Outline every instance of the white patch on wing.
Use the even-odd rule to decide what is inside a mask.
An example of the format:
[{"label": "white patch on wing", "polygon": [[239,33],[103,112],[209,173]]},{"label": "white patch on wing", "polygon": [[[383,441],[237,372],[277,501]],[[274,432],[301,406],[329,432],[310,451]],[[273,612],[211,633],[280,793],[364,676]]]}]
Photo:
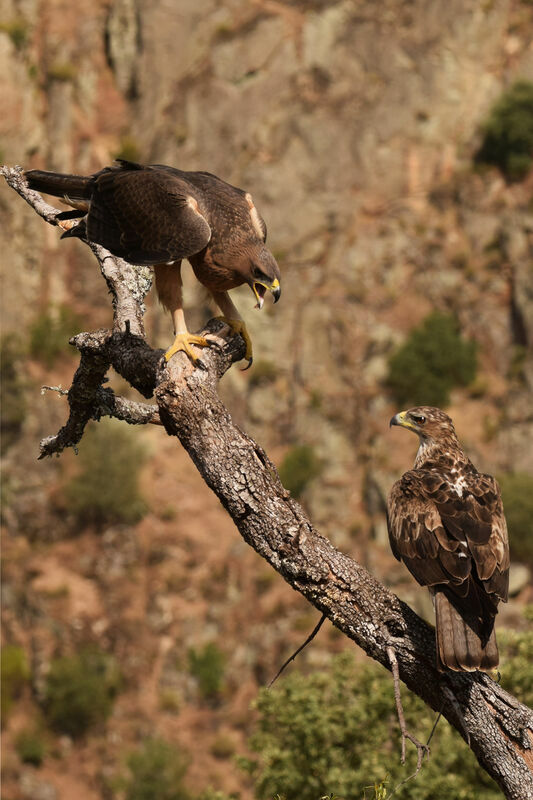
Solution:
[{"label": "white patch on wing", "polygon": [[200,214],[198,203],[195,198],[191,196],[187,196],[187,203],[190,208],[195,212],[198,214]]},{"label": "white patch on wing", "polygon": [[464,476],[460,475],[454,483],[450,483],[450,488],[453,490],[461,497],[463,496],[463,490],[467,488],[467,483]]},{"label": "white patch on wing", "polygon": [[264,238],[264,230],[258,213],[253,201],[252,197],[250,193],[246,193],[245,198],[247,201],[250,211],[250,215],[253,227],[257,234],[262,241]]}]

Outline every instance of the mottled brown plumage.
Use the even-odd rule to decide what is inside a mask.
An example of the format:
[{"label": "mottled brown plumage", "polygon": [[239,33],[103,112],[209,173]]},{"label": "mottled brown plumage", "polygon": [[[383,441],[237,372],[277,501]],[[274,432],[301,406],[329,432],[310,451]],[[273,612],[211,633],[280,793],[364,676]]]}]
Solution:
[{"label": "mottled brown plumage", "polygon": [[267,289],[271,291],[276,302],[280,295],[280,269],[266,245],[266,227],[253,202],[251,195],[206,172],[185,172],[166,165],[145,166],[121,160],[118,164],[88,176],[66,175],[35,170],[24,173],[31,188],[63,198],[77,210],[59,215],[59,222],[66,230],[63,235],[82,238],[104,246],[112,253],[134,264],[154,266],[156,286],[162,304],[171,312],[177,337],[173,347],[167,352],[167,358],[180,349],[186,350],[191,358],[196,359],[189,343],[206,346],[208,341],[187,333],[183,312],[180,269],[181,259],[188,258],[198,280],[210,291],[229,325],[244,335],[247,342],[247,357],[251,360],[251,345],[243,320],[226,292],[246,282],[252,289],[260,309]]},{"label": "mottled brown plumage", "polygon": [[418,407],[398,414],[391,420],[391,425],[400,425],[418,434],[420,443],[413,469],[407,472],[393,486],[388,499],[388,525],[391,547],[396,558],[403,561],[420,584],[429,587],[435,601],[438,667],[461,671],[490,670],[498,665],[498,652],[494,630],[494,623],[499,601],[506,601],[508,590],[509,554],[507,531],[499,487],[493,476],[478,472],[461,448],[450,418],[438,408]]}]

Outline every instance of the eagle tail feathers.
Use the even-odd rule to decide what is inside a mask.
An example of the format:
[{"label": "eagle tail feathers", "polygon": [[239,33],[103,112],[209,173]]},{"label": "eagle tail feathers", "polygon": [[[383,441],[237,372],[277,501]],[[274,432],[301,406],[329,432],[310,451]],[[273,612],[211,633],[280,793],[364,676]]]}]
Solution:
[{"label": "eagle tail feathers", "polygon": [[92,189],[90,184],[94,176],[84,176],[58,173],[39,170],[30,170],[25,172],[25,177],[31,189],[58,197],[65,197],[77,199],[90,199]]},{"label": "eagle tail feathers", "polygon": [[475,622],[472,617],[468,618],[464,613],[460,613],[448,598],[444,591],[435,591],[436,630],[437,642],[437,662],[439,670],[450,669],[456,671],[467,671],[484,670],[489,671],[498,666],[499,657],[495,634],[493,628],[488,635],[486,630],[480,630],[481,626]]}]

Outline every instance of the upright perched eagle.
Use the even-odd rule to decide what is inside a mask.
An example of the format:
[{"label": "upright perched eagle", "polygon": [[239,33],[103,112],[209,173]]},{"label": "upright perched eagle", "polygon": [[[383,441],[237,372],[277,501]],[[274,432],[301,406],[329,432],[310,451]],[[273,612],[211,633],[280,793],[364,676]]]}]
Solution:
[{"label": "upright perched eagle", "polygon": [[58,224],[67,229],[63,235],[77,237],[102,245],[112,253],[133,264],[153,266],[159,299],[172,316],[176,338],[166,354],[167,361],[178,350],[184,350],[194,362],[198,360],[190,344],[203,347],[209,344],[205,338],[190,334],[186,327],[182,302],[181,259],[188,259],[198,280],[208,289],[222,312],[224,321],[245,339],[247,346],[246,358],[252,362],[252,345],[243,320],[228,294],[228,290],[247,283],[254,292],[258,308],[262,307],[266,290],[271,291],[276,303],[280,295],[280,271],[275,259],[266,246],[266,226],[255,206],[250,194],[206,172],[187,172],[165,165],[145,166],[120,159],[117,164],[87,177],[34,170],[25,173],[29,186],[38,191],[61,197],[76,210],[58,215]]},{"label": "upright perched eagle", "polygon": [[509,556],[507,528],[498,484],[492,476],[478,472],[461,448],[450,417],[436,407],[417,407],[397,414],[389,422],[415,432],[419,437],[419,447],[413,469],[407,472],[393,486],[388,499],[388,527],[391,546],[396,558],[403,561],[418,582],[429,589],[434,598],[436,618],[437,668],[459,671],[490,670],[498,665],[499,658],[494,629],[494,623],[499,601],[506,601],[508,594]]}]

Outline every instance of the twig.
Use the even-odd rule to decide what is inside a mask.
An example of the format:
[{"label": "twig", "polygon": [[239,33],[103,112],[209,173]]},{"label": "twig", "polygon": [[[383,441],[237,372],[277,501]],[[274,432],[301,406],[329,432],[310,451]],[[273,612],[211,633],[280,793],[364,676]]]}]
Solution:
[{"label": "twig", "polygon": [[279,677],[292,660],[293,661],[296,657],[312,640],[316,636],[327,617],[324,613],[311,633],[300,647],[285,661],[273,679],[269,683],[267,688],[270,688]]},{"label": "twig", "polygon": [[426,743],[426,746],[429,750],[429,746],[437,727],[440,720],[442,716],[442,709],[439,711],[433,726]]},{"label": "twig", "polygon": [[417,763],[416,770],[412,777],[416,776],[421,769],[424,755],[429,758],[430,751],[428,745],[423,744],[407,730],[401,698],[399,672],[397,657],[393,648],[389,646],[387,649],[387,654],[390,662],[394,685],[394,693],[399,723],[402,737],[401,752],[401,763],[404,764],[406,756],[406,740],[408,739],[414,744],[417,749]]},{"label": "twig", "polygon": [[44,385],[42,386],[41,387],[41,394],[44,395],[46,391],[51,391],[56,392],[60,395],[63,396],[68,395],[68,390],[62,389],[61,385],[57,386],[52,386]]},{"label": "twig", "polygon": [[4,177],[9,186],[15,190],[36,212],[40,216],[47,222],[52,225],[58,225],[57,217],[62,211],[45,202],[37,191],[30,189],[25,178],[23,168],[19,166],[12,167],[2,166],[0,172]]}]

